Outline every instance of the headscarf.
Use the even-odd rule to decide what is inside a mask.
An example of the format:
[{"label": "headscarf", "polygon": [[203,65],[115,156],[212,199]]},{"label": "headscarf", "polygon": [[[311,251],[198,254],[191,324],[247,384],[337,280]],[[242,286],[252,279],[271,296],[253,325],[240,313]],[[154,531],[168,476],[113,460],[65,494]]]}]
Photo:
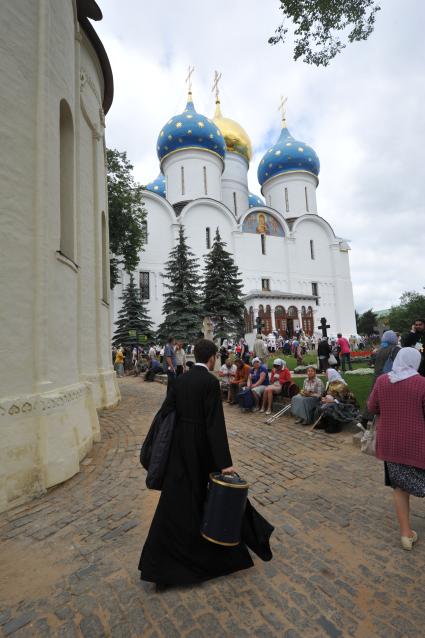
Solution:
[{"label": "headscarf", "polygon": [[391,383],[396,383],[418,374],[418,370],[421,360],[421,353],[415,348],[408,347],[400,349],[394,360],[392,370],[388,373],[388,377]]},{"label": "headscarf", "polygon": [[337,381],[347,385],[346,382],[341,376],[339,372],[332,368],[328,368],[326,371],[327,378],[329,383],[332,383]]},{"label": "headscarf", "polygon": [[381,348],[384,348],[389,346],[390,345],[397,345],[398,343],[398,338],[395,332],[391,330],[388,330],[383,333],[381,341]]}]

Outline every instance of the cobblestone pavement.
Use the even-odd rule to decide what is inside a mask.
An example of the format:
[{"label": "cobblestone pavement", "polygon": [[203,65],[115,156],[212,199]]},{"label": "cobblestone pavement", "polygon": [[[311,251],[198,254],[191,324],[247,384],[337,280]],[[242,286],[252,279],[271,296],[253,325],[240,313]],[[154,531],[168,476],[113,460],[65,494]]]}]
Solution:
[{"label": "cobblestone pavement", "polygon": [[[255,568],[192,588],[171,589],[159,594],[138,579],[137,561],[159,495],[144,488],[145,474],[138,462],[139,447],[154,413],[164,396],[165,387],[129,377],[121,382],[123,401],[118,408],[101,413],[102,442],[95,445],[78,475],[39,499],[0,515],[0,631],[4,637],[94,637],[201,638],[210,636],[308,638],[350,636],[395,638],[424,636],[425,620],[424,590],[425,546],[420,540],[412,553],[400,549],[390,490],[383,486],[383,466],[354,447],[348,432],[333,436],[296,426],[291,419],[284,417],[271,426],[264,425],[259,415],[240,415],[237,408],[225,406],[232,455],[242,474],[254,482],[250,494],[261,512],[277,527],[272,539],[274,558],[269,564],[256,560]],[[425,538],[425,519],[422,501],[414,500],[414,528]]]}]

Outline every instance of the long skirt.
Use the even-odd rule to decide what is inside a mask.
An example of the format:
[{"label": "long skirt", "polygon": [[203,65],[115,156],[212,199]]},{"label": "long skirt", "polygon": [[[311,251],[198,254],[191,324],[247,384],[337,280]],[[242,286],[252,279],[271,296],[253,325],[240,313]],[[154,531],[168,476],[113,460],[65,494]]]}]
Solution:
[{"label": "long skirt", "polygon": [[291,405],[291,411],[292,415],[301,419],[308,423],[312,423],[314,419],[314,414],[316,409],[320,402],[319,397],[305,397],[299,394],[292,398]]}]

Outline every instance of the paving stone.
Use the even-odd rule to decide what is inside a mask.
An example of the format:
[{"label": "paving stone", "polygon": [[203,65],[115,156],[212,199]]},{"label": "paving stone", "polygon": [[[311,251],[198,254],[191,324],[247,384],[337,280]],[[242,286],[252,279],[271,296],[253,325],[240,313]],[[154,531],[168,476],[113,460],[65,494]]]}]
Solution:
[{"label": "paving stone", "polygon": [[76,625],[72,622],[68,622],[60,626],[57,630],[57,634],[58,638],[78,638],[79,633]]},{"label": "paving stone", "polygon": [[83,618],[79,625],[83,638],[100,638],[105,636],[104,629],[100,620],[96,615],[91,615]]},{"label": "paving stone", "polygon": [[9,621],[3,625],[3,632],[4,636],[8,636],[14,633],[19,629],[30,623],[35,617],[35,612],[29,612],[15,618]]},{"label": "paving stone", "polygon": [[341,630],[336,627],[331,621],[326,618],[322,616],[320,616],[317,621],[320,626],[325,630],[326,634],[327,635],[331,638],[338,638],[342,635]]}]

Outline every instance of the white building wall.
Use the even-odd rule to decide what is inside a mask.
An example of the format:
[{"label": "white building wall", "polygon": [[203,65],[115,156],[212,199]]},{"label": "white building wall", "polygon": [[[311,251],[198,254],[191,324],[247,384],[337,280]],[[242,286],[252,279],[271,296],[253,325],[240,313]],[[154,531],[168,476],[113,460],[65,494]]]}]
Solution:
[{"label": "white building wall", "polygon": [[[71,0],[38,2],[23,0],[18,11],[13,3],[4,6],[0,23],[1,56],[0,71],[2,82],[0,117],[1,155],[0,183],[3,231],[0,237],[1,293],[9,302],[3,305],[0,326],[0,351],[7,364],[0,370],[0,511],[41,492],[79,472],[79,463],[100,433],[96,408],[117,403],[119,394],[110,360],[110,333],[109,310],[100,293],[102,278],[99,223],[101,210],[106,210],[102,101],[103,79],[93,50],[84,35],[76,37],[76,8]],[[74,184],[70,192],[74,197],[74,251],[72,259],[60,255],[60,208],[59,116],[61,99],[66,99],[72,116],[74,136]],[[94,97],[90,99],[80,81],[83,70],[80,59],[84,60],[86,75]]]},{"label": "white building wall", "polygon": [[233,212],[236,217],[240,217],[248,208],[248,186],[247,177],[248,165],[246,160],[241,156],[232,152],[227,152],[225,158],[225,168],[221,179],[222,189],[221,201]]},{"label": "white building wall", "polygon": [[[276,176],[265,183],[261,189],[267,205],[277,210],[287,218],[299,216],[308,213],[317,213],[316,188],[319,180],[313,175],[309,173],[300,171],[295,171]],[[285,195],[285,187],[287,190],[287,195]]]},{"label": "white building wall", "polygon": [[216,154],[200,149],[187,149],[172,153],[163,160],[161,167],[166,179],[166,186],[167,200],[172,204],[182,201],[195,199],[203,197],[208,197],[220,201],[221,197],[221,177],[224,166],[223,160]]}]

